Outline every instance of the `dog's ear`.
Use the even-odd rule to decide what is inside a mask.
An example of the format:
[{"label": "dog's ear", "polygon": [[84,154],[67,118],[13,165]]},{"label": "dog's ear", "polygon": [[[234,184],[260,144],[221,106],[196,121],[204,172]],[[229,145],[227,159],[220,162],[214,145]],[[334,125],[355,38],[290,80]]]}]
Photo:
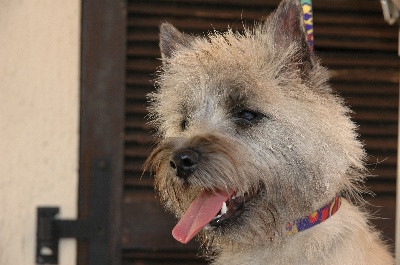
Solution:
[{"label": "dog's ear", "polygon": [[160,42],[159,44],[161,52],[162,58],[164,59],[172,57],[173,54],[175,50],[176,50],[181,46],[189,46],[191,41],[193,37],[180,32],[174,26],[169,23],[162,23],[160,26]]},{"label": "dog's ear", "polygon": [[272,16],[270,23],[272,23],[273,37],[274,45],[280,49],[287,49],[291,44],[296,43],[299,48],[298,52],[291,59],[291,63],[300,70],[303,76],[306,76],[308,71],[314,64],[310,48],[308,41],[303,18],[303,11],[299,0],[283,0]]}]

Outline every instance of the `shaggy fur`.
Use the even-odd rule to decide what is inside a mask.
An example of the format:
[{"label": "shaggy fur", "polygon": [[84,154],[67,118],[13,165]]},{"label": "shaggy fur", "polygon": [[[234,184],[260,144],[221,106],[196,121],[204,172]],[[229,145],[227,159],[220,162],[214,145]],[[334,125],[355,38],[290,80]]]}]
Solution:
[{"label": "shaggy fur", "polygon": [[[199,234],[207,257],[215,264],[394,264],[393,258],[380,238],[380,234],[369,224],[366,213],[350,202],[359,200],[363,185],[365,152],[355,133],[356,126],[349,118],[349,109],[345,107],[341,98],[332,92],[328,84],[328,74],[309,49],[304,30],[301,8],[297,0],[284,0],[275,12],[264,22],[242,32],[211,32],[207,36],[199,37],[183,34],[167,23],[161,25],[160,42],[163,64],[156,81],[157,91],[149,95],[151,124],[157,129],[159,143],[145,164],[156,172],[155,185],[167,209],[180,219],[192,202],[204,190],[214,193],[236,191],[249,196],[240,215],[221,226],[206,225]],[[339,211],[324,222],[312,228],[289,237],[285,236],[283,229],[286,223],[308,215],[323,206],[338,194],[345,198]],[[170,158],[182,150],[193,150],[196,155],[196,167],[188,176],[180,177]]]}]

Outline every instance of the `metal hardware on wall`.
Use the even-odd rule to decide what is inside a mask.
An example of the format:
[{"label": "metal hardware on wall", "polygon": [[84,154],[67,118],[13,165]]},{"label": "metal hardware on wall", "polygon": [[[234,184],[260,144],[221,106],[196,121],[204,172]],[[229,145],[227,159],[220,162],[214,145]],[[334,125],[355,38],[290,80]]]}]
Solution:
[{"label": "metal hardware on wall", "polygon": [[93,231],[93,227],[88,221],[72,220],[60,220],[56,218],[59,212],[59,208],[55,207],[39,207],[37,211],[37,236],[36,259],[36,264],[58,264],[58,241],[62,238],[74,238],[85,239],[87,240],[94,237],[96,231]]},{"label": "metal hardware on wall", "polygon": [[109,230],[110,208],[109,189],[111,176],[110,163],[108,159],[95,159],[92,164],[90,206],[90,212],[88,220],[63,220],[57,219],[59,212],[59,208],[55,207],[39,207],[37,210],[37,229],[36,264],[58,264],[58,244],[60,239],[65,238],[75,238],[88,241],[89,245],[88,256],[88,265],[108,265],[110,260],[109,253],[109,242],[110,234]]}]

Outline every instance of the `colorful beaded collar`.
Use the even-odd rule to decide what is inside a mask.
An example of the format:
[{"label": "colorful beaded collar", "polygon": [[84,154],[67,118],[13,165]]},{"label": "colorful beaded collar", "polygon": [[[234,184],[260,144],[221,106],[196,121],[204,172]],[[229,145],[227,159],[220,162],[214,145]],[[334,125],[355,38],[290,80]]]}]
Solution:
[{"label": "colorful beaded collar", "polygon": [[337,196],[330,202],[318,210],[309,215],[305,217],[292,222],[287,223],[285,227],[285,232],[287,236],[293,235],[310,228],[323,222],[336,213],[340,207],[341,203],[341,197]]}]

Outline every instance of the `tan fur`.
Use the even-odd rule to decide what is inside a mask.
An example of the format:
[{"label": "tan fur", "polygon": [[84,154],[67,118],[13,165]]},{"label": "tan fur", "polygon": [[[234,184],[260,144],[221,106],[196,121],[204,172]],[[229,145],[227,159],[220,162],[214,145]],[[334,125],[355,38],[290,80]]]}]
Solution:
[{"label": "tan fur", "polygon": [[[205,37],[194,37],[179,32],[170,24],[161,25],[160,44],[163,57],[163,65],[156,82],[157,91],[149,96],[151,101],[150,113],[151,123],[158,131],[159,143],[145,164],[156,172],[156,187],[167,209],[180,218],[203,189],[212,192],[234,190],[258,195],[245,204],[245,211],[238,219],[222,227],[205,227],[200,235],[207,257],[217,264],[394,264],[393,258],[380,238],[380,234],[368,223],[366,214],[357,207],[345,200],[337,213],[326,221],[312,228],[287,238],[282,229],[286,223],[308,215],[323,206],[338,194],[352,201],[360,199],[359,195],[363,188],[365,152],[354,131],[356,127],[351,120],[341,98],[334,94],[328,84],[328,74],[308,48],[301,18],[301,8],[296,0],[285,0],[274,14],[264,23],[256,24],[253,29],[246,29],[243,34],[229,30],[223,33],[214,32]],[[200,157],[195,171],[186,180],[176,177],[170,161],[172,156],[181,149],[196,150]],[[247,122],[238,113],[248,109],[258,114],[259,120]]]}]

